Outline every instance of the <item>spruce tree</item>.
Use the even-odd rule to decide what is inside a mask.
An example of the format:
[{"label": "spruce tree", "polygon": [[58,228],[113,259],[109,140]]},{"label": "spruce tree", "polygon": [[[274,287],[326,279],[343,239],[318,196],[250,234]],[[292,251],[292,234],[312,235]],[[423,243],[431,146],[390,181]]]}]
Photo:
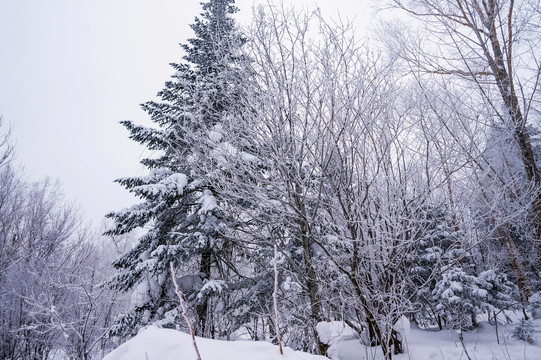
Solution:
[{"label": "spruce tree", "polygon": [[120,271],[110,283],[115,289],[126,291],[133,290],[131,311],[120,319],[112,333],[119,335],[134,334],[139,327],[152,323],[170,327],[181,322],[177,304],[171,293],[170,262],[183,271],[177,275],[190,302],[196,321],[197,335],[213,336],[214,329],[207,321],[209,297],[220,292],[224,283],[220,278],[224,272],[215,270],[221,252],[227,252],[227,241],[223,235],[228,227],[213,180],[222,176],[224,164],[216,159],[216,148],[223,134],[221,123],[236,111],[244,79],[238,53],[244,41],[231,16],[237,11],[233,0],[210,0],[202,5],[203,11],[191,26],[196,36],[182,46],[186,54],[181,63],[171,64],[176,72],[158,95],[162,101],[150,101],[142,105],[157,127],[151,128],[140,126],[128,121],[121,122],[130,131],[130,137],[158,155],[141,161],[148,170],[148,175],[123,178],[116,181],[141,198],[142,202],[127,209],[107,214],[114,222],[114,227],[105,233],[109,235],[118,235],[130,232],[137,228],[147,228],[146,233],[139,238],[137,244],[115,261],[114,266]]}]

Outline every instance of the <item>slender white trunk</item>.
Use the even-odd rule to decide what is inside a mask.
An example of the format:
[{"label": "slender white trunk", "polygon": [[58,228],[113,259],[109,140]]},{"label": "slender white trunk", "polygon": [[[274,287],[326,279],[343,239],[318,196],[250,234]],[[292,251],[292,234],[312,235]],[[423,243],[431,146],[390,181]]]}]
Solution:
[{"label": "slender white trunk", "polygon": [[201,358],[196,341],[195,336],[193,325],[188,315],[188,314],[183,294],[176,280],[174,267],[172,262],[170,262],[170,269],[173,282],[175,287],[175,291],[179,299],[182,309],[182,314],[188,324],[192,338],[195,351],[196,352],[197,360],[201,360]]},{"label": "slender white trunk", "polygon": [[273,299],[275,315],[275,328],[277,339],[280,349],[280,354],[284,355],[281,342],[281,338],[279,326],[279,320],[278,301],[277,297],[278,291],[278,275],[277,260],[277,256],[278,252],[276,243],[274,246],[274,256],[273,260],[274,270],[274,284]]}]

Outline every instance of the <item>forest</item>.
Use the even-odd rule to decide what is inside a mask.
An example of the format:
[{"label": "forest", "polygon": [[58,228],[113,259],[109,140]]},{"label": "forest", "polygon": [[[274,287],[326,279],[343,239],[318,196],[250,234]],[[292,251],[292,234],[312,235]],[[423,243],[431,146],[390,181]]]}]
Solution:
[{"label": "forest", "polygon": [[253,9],[251,26],[238,27],[234,0],[207,0],[191,27],[194,35],[182,45],[185,56],[172,65],[172,75],[156,98],[142,105],[154,127],[123,121],[129,137],[145,149],[145,174],[115,180],[140,200],[109,212],[107,230],[88,227],[74,205],[64,199],[59,185],[49,180],[27,182],[15,165],[9,127],[1,126],[0,144],[0,359],[99,359],[149,325],[178,330],[209,339],[266,341],[314,354],[328,355],[329,342],[322,338],[321,323],[340,321],[347,325],[365,346],[379,348],[385,360],[404,352],[404,336],[395,324],[405,319],[421,329],[455,330],[459,337],[479,327],[480,317],[497,328],[514,313],[518,318],[514,336],[533,343],[533,319],[541,318],[541,153],[541,8],[539,0],[387,0],[381,10],[399,14],[401,20],[383,23],[375,39],[357,38],[352,22],[329,19],[317,9],[298,9],[270,2]]}]

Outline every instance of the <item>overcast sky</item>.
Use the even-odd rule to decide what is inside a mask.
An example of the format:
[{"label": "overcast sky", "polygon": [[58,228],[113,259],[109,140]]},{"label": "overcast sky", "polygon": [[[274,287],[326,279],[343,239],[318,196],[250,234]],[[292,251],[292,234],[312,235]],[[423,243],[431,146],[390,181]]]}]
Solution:
[{"label": "overcast sky", "polygon": [[[189,26],[201,10],[198,0],[0,0],[0,112],[5,124],[11,124],[19,162],[24,165],[26,177],[30,180],[39,180],[47,176],[60,181],[67,198],[78,203],[94,224],[99,225],[105,213],[127,207],[136,202],[129,193],[112,180],[116,178],[143,174],[144,170],[139,162],[144,148],[127,138],[127,133],[118,122],[127,119],[148,124],[147,114],[138,105],[153,98],[173,72],[168,63],[179,62],[183,54],[178,45],[193,35]],[[338,10],[345,18],[357,16],[356,23],[361,30],[369,19],[368,0],[326,0],[316,2],[325,16],[336,17]],[[237,17],[240,23],[247,24],[250,20],[252,0],[237,0],[236,4],[241,10]],[[315,1],[283,0],[285,4],[314,6]]]}]

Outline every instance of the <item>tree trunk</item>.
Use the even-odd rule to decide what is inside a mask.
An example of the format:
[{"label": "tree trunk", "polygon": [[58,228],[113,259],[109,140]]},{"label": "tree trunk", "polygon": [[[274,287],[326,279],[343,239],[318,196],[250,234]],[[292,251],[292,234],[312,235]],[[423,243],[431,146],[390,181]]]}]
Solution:
[{"label": "tree trunk", "polygon": [[317,276],[313,263],[313,256],[312,249],[313,241],[311,237],[310,226],[308,219],[307,212],[302,193],[301,185],[297,180],[293,180],[291,186],[294,190],[292,199],[299,215],[298,223],[300,228],[300,233],[303,251],[304,265],[305,274],[301,274],[305,279],[310,306],[312,320],[310,326],[320,354],[326,356],[328,348],[328,344],[322,343],[315,326],[324,319],[321,303],[318,292],[319,288]]},{"label": "tree trunk", "polygon": [[[197,320],[196,333],[199,336],[205,337],[207,334],[207,321],[208,303],[208,299],[203,299],[202,302],[196,305]],[[201,255],[200,272],[205,274],[205,278],[208,279],[210,278],[212,255],[211,249],[205,249]]]},{"label": "tree trunk", "polygon": [[[522,113],[512,78],[513,76],[511,65],[513,59],[507,58],[507,69],[504,54],[497,36],[496,21],[498,14],[498,10],[494,0],[490,0],[487,15],[490,21],[489,32],[490,43],[494,56],[493,58],[486,50],[485,55],[493,71],[498,87],[514,129],[514,136],[521,153],[522,160],[525,170],[528,179],[532,185],[534,192],[532,204],[532,209],[536,232],[533,244],[537,257],[539,270],[541,267],[541,250],[539,247],[539,241],[541,238],[541,200],[540,196],[541,184],[541,180],[538,168],[536,163],[530,136],[526,128],[526,123]],[[509,42],[509,48],[507,51],[510,57],[511,49],[511,42]],[[511,21],[512,12],[509,13],[509,21]]]},{"label": "tree trunk", "polygon": [[306,272],[306,285],[308,289],[308,295],[310,302],[311,314],[313,322],[312,326],[312,330],[317,343],[318,349],[320,354],[326,356],[328,348],[328,344],[322,343],[316,329],[316,324],[324,320],[320,299],[318,293],[318,284],[315,270],[312,261],[312,253],[311,242],[308,233],[308,225],[303,221],[301,221],[302,242],[304,259],[304,264]]}]

